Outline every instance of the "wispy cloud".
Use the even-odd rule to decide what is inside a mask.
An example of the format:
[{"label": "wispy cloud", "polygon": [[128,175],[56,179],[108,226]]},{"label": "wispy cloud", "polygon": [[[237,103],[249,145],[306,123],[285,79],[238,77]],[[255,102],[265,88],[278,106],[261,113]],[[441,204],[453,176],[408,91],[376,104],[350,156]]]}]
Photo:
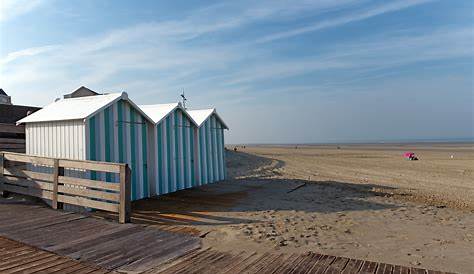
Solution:
[{"label": "wispy cloud", "polygon": [[433,1],[434,0],[404,0],[400,1],[391,1],[385,4],[362,10],[352,14],[342,16],[327,20],[316,22],[307,26],[285,31],[274,33],[263,37],[257,40],[258,43],[270,42],[281,39],[289,38],[295,36],[328,28],[344,25],[353,22],[364,20],[369,18],[387,13],[405,9],[414,6]]},{"label": "wispy cloud", "polygon": [[29,57],[47,52],[58,48],[58,46],[44,46],[40,47],[37,47],[29,48],[9,53],[6,57],[0,59],[0,66],[7,65],[7,64],[23,57]]},{"label": "wispy cloud", "polygon": [[29,12],[40,6],[45,0],[2,0],[0,3],[0,21],[6,21]]},{"label": "wispy cloud", "polygon": [[[138,93],[143,100],[154,94],[168,95],[181,88],[198,91],[203,95],[218,90],[230,100],[240,97],[253,98],[248,95],[257,90],[263,85],[270,85],[276,80],[288,79],[308,75],[317,77],[322,73],[332,73],[317,84],[315,88],[326,88],[348,86],[354,82],[340,78],[344,73],[364,79],[371,79],[371,72],[418,62],[455,58],[462,56],[472,56],[472,32],[468,29],[445,29],[429,32],[425,31],[408,34],[397,34],[389,33],[339,45],[331,45],[303,55],[285,59],[273,54],[273,49],[269,44],[247,43],[238,39],[228,42],[206,42],[207,35],[214,33],[226,34],[229,29],[240,28],[259,20],[270,21],[280,19],[293,20],[310,8],[317,12],[340,11],[357,4],[352,1],[344,1],[337,5],[332,1],[298,3],[287,11],[282,4],[255,6],[240,6],[232,3],[218,4],[195,12],[183,19],[159,22],[143,23],[92,36],[69,41],[63,44],[29,48],[10,53],[0,59],[0,81],[4,87],[13,87],[31,102],[44,102],[45,98],[52,98],[82,85],[88,85],[101,91],[125,90]],[[409,7],[426,1],[394,1],[357,15],[359,19]],[[288,81],[280,90],[291,90],[293,86],[301,86],[301,83]],[[225,19],[230,5],[240,11]],[[348,22],[356,20],[352,15],[334,22]],[[40,87],[47,95],[34,92],[34,87]],[[216,17],[209,16],[220,10],[227,11]]]}]

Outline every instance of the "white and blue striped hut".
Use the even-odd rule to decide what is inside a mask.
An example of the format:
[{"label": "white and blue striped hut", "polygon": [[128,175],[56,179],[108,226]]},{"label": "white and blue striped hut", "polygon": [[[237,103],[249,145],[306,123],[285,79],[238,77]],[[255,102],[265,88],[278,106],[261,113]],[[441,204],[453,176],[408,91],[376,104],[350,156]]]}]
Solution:
[{"label": "white and blue striped hut", "polygon": [[156,195],[164,194],[196,186],[197,180],[196,174],[195,155],[196,140],[195,131],[197,127],[196,123],[181,105],[180,103],[173,103],[171,104],[141,105],[140,107],[148,116],[152,118],[155,124],[151,140],[149,153],[153,151],[153,165],[152,170],[155,178],[154,183],[151,187],[152,193]]},{"label": "white and blue striped hut", "polygon": [[201,110],[192,110],[187,111],[197,124],[196,134],[196,153],[197,179],[199,185],[220,181],[226,178],[225,156],[224,133],[224,129],[228,129],[228,127],[217,113],[215,109],[203,109]]},{"label": "white and blue striped hut", "polygon": [[[131,179],[131,200],[141,199],[150,196],[150,182],[154,180],[148,167],[151,160],[148,151],[149,133],[153,127],[153,120],[149,117],[129,99],[126,93],[114,93],[111,94],[62,99],[48,105],[42,109],[19,121],[18,124],[25,124],[26,136],[26,154],[49,157],[127,163],[132,170]],[[90,172],[86,177],[114,182],[118,181],[113,174],[98,172]]]}]

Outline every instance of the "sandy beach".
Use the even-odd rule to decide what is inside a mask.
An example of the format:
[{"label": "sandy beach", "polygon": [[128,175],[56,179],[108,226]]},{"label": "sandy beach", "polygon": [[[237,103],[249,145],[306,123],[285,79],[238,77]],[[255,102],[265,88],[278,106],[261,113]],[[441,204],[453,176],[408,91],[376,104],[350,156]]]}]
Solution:
[{"label": "sandy beach", "polygon": [[[240,147],[238,152],[229,151],[227,155],[228,174],[231,180],[180,192],[159,199],[158,206],[164,212],[181,212],[182,216],[193,216],[193,220],[186,225],[203,233],[204,244],[219,250],[231,251],[282,252],[305,252],[310,251],[410,266],[419,266],[431,269],[471,274],[474,266],[474,152],[470,144],[426,144],[422,145],[357,145],[293,147]],[[409,161],[402,158],[404,151],[414,151],[419,157],[420,161]],[[200,203],[189,202],[191,197],[199,197]],[[206,201],[217,201],[209,206]],[[179,207],[177,200],[183,202]]]}]

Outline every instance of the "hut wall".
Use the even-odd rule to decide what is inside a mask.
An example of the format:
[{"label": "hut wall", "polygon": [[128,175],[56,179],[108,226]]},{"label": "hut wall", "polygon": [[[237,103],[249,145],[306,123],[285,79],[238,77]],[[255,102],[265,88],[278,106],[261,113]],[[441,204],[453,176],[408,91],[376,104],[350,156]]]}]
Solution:
[{"label": "hut wall", "polygon": [[[132,200],[142,199],[150,196],[150,182],[153,181],[148,165],[150,158],[148,151],[148,137],[149,131],[152,126],[137,110],[126,101],[120,100],[88,119],[86,123],[86,159],[91,160],[124,163],[128,164],[132,170],[131,179],[132,184],[131,189],[131,196]],[[90,172],[90,178],[103,180],[113,182],[118,182],[118,175],[102,172]]]},{"label": "hut wall", "polygon": [[198,181],[200,185],[211,183],[223,180],[226,178],[225,160],[224,137],[224,128],[215,115],[211,115],[198,130],[197,128],[197,139],[198,148],[196,151],[197,156]]},{"label": "hut wall", "polygon": [[194,132],[195,126],[183,112],[182,110],[178,109],[171,113],[158,124],[155,126],[154,133],[154,167],[153,174],[156,179],[153,187],[154,195],[160,195],[192,187],[197,185],[195,170],[194,152],[195,138]]},{"label": "hut wall", "polygon": [[[62,121],[44,122],[28,123],[25,125],[26,145],[26,154],[40,156],[44,157],[63,158],[78,160],[86,160],[86,140],[85,136],[86,130],[84,120],[71,120],[69,121]],[[64,174],[70,177],[87,178],[87,174],[84,170],[76,169],[65,169]],[[47,173],[53,173],[52,167],[34,164],[28,164],[27,168],[32,171]],[[80,212],[84,212],[84,208],[72,205],[65,205],[63,209]],[[44,200],[46,203],[51,204],[51,200]]]},{"label": "hut wall", "polygon": [[26,143],[26,153],[28,154],[46,157],[65,158],[79,160],[83,160],[86,158],[85,127],[83,120],[72,120],[70,121],[40,122],[36,123],[27,123],[25,127]]}]

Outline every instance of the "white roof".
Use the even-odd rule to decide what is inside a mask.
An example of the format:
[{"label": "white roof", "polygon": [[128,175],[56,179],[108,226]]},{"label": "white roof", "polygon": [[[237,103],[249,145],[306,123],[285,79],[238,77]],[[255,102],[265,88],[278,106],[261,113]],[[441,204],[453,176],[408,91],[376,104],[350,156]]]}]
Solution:
[{"label": "white roof", "polygon": [[199,128],[200,127],[201,127],[204,122],[213,114],[215,114],[218,120],[221,122],[225,129],[228,129],[227,125],[225,123],[217,113],[216,109],[214,108],[210,109],[190,110],[188,112],[191,117],[195,120]]},{"label": "white roof", "polygon": [[196,122],[194,120],[187,112],[182,106],[181,104],[177,102],[177,103],[160,104],[148,105],[140,105],[139,107],[153,120],[155,124],[158,124],[172,112],[176,109],[178,108],[182,110],[185,115],[197,126]]},{"label": "white roof", "polygon": [[135,105],[128,97],[127,93],[123,92],[124,93],[113,93],[109,94],[74,98],[61,99],[50,104],[30,115],[18,121],[17,124],[36,122],[58,121],[71,120],[86,119],[91,117],[120,99],[126,100],[151,122],[153,121]]}]

